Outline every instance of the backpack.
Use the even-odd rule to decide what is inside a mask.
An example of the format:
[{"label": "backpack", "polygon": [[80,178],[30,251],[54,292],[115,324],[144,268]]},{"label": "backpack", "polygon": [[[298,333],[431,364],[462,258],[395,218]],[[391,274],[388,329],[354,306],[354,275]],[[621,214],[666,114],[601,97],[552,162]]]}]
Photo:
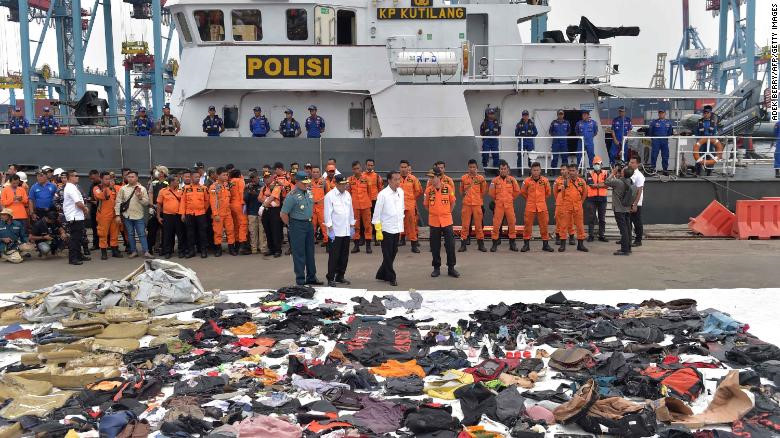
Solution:
[{"label": "backpack", "polygon": [[701,393],[704,387],[702,374],[696,368],[684,368],[673,370],[667,370],[655,367],[649,367],[639,373],[645,376],[649,377],[667,389],[669,394],[690,402],[695,400]]},{"label": "backpack", "polygon": [[636,198],[638,192],[638,188],[631,181],[630,185],[627,181],[626,183],[626,178],[622,179],[626,186],[626,190],[622,196],[621,201],[622,206],[628,208],[632,207],[633,203]]}]

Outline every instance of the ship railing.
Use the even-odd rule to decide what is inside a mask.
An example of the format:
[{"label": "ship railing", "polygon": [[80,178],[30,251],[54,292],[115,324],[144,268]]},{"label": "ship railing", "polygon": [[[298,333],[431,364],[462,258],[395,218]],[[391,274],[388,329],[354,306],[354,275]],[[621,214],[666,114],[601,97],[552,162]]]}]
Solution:
[{"label": "ship railing", "polygon": [[[521,173],[530,168],[528,162],[539,162],[546,174],[551,170],[558,170],[551,166],[554,157],[556,162],[561,163],[566,162],[570,163],[579,161],[579,171],[584,172],[588,163],[588,159],[583,136],[542,136],[530,137],[508,136],[484,136],[478,135],[474,137],[479,140],[480,147],[483,139],[499,139],[498,156],[509,164],[510,169],[518,169]],[[554,139],[566,139],[568,149],[568,140],[573,139],[577,140],[579,151],[573,151],[555,152],[548,148]],[[488,150],[481,150],[480,154],[483,158],[487,156],[488,164],[487,168],[496,168],[491,165],[493,161],[492,155],[497,152]],[[525,150],[525,142],[534,141],[534,150]],[[549,145],[545,142],[541,144],[536,140],[551,140]],[[576,161],[571,161],[572,155]]]},{"label": "ship railing", "polygon": [[[627,136],[623,138],[620,144],[619,156],[623,156],[627,146],[638,153],[644,165],[653,168],[658,168],[657,162],[661,159],[660,147],[662,143],[657,143],[657,154],[655,162],[653,162],[653,139],[664,140],[668,141],[670,151],[669,158],[674,163],[669,163],[675,174],[679,174],[680,170],[689,165],[695,165],[694,152],[699,153],[704,169],[713,170],[720,167],[722,173],[728,175],[734,175],[736,171],[736,166],[739,160],[737,149],[737,136],[718,136],[711,137],[683,136]],[[716,141],[724,147],[722,151],[717,150]],[[714,160],[716,164],[712,165],[705,164],[709,160]],[[701,140],[705,140],[699,147],[697,143]]]}]

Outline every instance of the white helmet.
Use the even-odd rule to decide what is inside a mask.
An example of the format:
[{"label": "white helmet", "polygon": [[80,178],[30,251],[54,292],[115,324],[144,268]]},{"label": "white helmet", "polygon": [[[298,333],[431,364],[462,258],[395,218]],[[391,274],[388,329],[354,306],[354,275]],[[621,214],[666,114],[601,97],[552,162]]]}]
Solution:
[{"label": "white helmet", "polygon": [[56,176],[60,176],[65,171],[61,168],[56,168],[53,173]]},{"label": "white helmet", "polygon": [[19,176],[20,180],[25,183],[26,183],[28,178],[27,177],[27,173],[19,171],[21,172],[17,172],[16,175]]}]

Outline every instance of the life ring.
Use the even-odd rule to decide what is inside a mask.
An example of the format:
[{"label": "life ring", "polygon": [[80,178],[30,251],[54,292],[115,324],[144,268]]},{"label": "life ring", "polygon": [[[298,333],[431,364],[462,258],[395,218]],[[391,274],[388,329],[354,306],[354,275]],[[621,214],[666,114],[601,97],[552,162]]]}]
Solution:
[{"label": "life ring", "polygon": [[[722,144],[718,139],[705,137],[696,142],[694,146],[693,153],[693,157],[695,162],[699,162],[700,158],[700,150],[701,146],[706,145],[708,140],[710,141],[710,146],[715,146],[715,154],[718,160],[712,159],[705,159],[703,164],[707,167],[713,167],[715,163],[723,158],[723,150],[724,148]],[[713,153],[711,152],[705,155],[710,155]]]}]

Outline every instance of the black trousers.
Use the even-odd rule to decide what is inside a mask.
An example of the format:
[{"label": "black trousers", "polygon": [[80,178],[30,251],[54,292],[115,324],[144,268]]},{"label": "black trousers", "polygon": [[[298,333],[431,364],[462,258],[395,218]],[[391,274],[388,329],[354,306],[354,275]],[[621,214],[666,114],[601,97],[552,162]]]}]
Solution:
[{"label": "black trousers", "polygon": [[329,248],[328,269],[326,277],[328,281],[343,280],[348,264],[349,252],[351,236],[341,236],[339,237],[335,237],[329,244]]},{"label": "black trousers", "polygon": [[620,212],[614,212],[615,219],[619,230],[621,235],[621,251],[627,253],[631,251],[631,245],[630,247],[631,240],[631,236],[630,213]]},{"label": "black trousers", "polygon": [[452,224],[446,227],[430,227],[430,245],[433,258],[432,262],[432,266],[436,269],[440,268],[441,264],[441,242],[443,236],[444,238],[444,245],[447,257],[447,264],[448,268],[453,268],[456,264],[456,259],[454,237]]},{"label": "black trousers", "polygon": [[[155,247],[157,243],[157,233],[164,227],[156,220],[156,215],[152,215],[147,222],[147,237],[148,247],[151,253]],[[165,241],[163,237],[163,242]]]},{"label": "black trousers", "polygon": [[98,243],[99,239],[97,232],[97,214],[98,206],[95,204],[90,204],[90,223],[92,234],[93,248],[97,248]]},{"label": "black trousers", "polygon": [[637,206],[636,212],[630,213],[630,221],[632,226],[634,230],[635,237],[634,238],[636,242],[641,242],[643,234],[643,226],[641,214],[642,206]]},{"label": "black trousers", "polygon": [[588,197],[586,204],[586,210],[588,225],[588,236],[594,236],[594,232],[595,224],[598,223],[599,229],[598,236],[603,237],[605,233],[606,221],[605,222],[607,202],[606,197]]},{"label": "black trousers", "polygon": [[69,262],[74,262],[82,260],[83,256],[81,252],[82,242],[85,236],[85,220],[75,220],[68,222],[68,231],[70,235],[68,244],[69,254]]},{"label": "black trousers", "polygon": [[383,239],[381,242],[381,247],[383,258],[382,263],[375,277],[377,279],[387,281],[396,281],[396,274],[393,267],[394,261],[398,251],[398,246],[400,233],[391,234],[391,233],[383,232]]},{"label": "black trousers", "polygon": [[269,251],[273,253],[280,253],[281,251],[283,236],[283,223],[280,217],[281,207],[272,207],[264,209],[262,220],[267,239]]},{"label": "black trousers", "polygon": [[[178,240],[178,250],[179,254],[183,254],[187,247],[184,226],[178,214],[162,214],[162,254],[172,254],[174,246],[175,240]],[[152,245],[150,242],[149,246],[151,249]]]},{"label": "black trousers", "polygon": [[209,222],[207,217],[204,213],[203,215],[188,215],[185,217],[186,239],[189,251],[194,253],[197,245],[198,252],[203,252],[207,250],[209,242],[208,237]]}]

